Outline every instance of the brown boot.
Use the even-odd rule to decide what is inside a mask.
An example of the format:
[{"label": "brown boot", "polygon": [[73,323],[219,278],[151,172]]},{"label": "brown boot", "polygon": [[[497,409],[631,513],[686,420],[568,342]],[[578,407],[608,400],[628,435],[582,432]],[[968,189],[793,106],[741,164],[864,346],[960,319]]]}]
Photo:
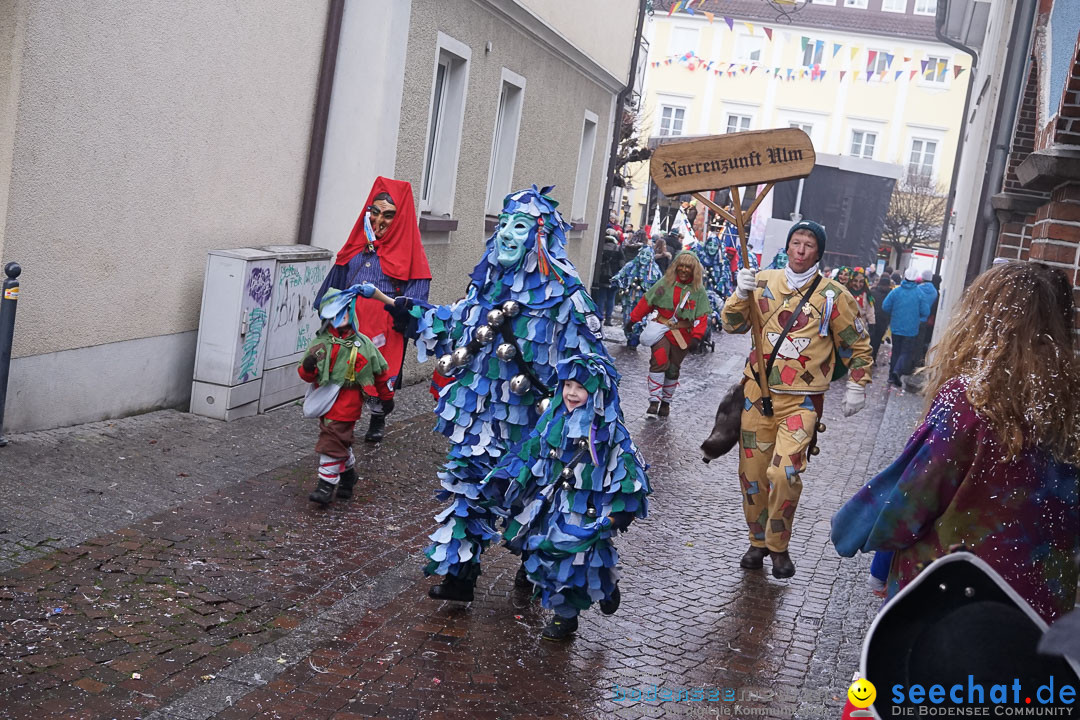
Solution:
[{"label": "brown boot", "polygon": [[650,415],[657,415],[659,410],[660,405],[659,401],[651,400],[649,404],[648,408],[646,412]]},{"label": "brown boot", "polygon": [[670,413],[670,404],[667,402],[661,402],[657,413],[659,417],[668,417]]}]

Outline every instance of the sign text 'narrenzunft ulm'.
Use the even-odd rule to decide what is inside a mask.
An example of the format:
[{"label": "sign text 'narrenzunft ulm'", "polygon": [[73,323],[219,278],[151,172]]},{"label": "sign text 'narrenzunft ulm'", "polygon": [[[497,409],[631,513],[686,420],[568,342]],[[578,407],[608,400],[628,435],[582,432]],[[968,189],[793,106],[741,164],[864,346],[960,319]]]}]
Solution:
[{"label": "sign text 'narrenzunft ulm'", "polygon": [[653,180],[664,194],[669,196],[735,186],[744,186],[806,177],[815,165],[815,153],[809,137],[799,128],[734,133],[686,141],[665,143],[656,148],[651,158],[650,172]]}]

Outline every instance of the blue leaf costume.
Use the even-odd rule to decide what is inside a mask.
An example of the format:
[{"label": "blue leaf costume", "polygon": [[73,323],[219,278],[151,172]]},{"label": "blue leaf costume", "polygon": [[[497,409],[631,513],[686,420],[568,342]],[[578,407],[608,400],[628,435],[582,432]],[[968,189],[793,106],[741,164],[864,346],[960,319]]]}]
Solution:
[{"label": "blue leaf costume", "polygon": [[[634,258],[623,266],[611,280],[611,285],[622,290],[624,315],[629,326],[629,310],[635,306],[647,290],[660,280],[663,274],[655,261],[653,248],[647,246],[642,247]],[[628,344],[635,347],[638,343],[638,337],[646,322],[642,321],[626,329]]]},{"label": "blue leaf costume", "polygon": [[544,606],[568,617],[596,602],[610,598],[618,580],[618,556],[611,539],[617,527],[625,528],[633,518],[646,518],[649,488],[645,465],[624,424],[617,391],[618,374],[607,355],[585,354],[558,363],[558,381],[576,380],[588,391],[588,401],[573,410],[568,410],[559,391],[525,442],[489,476],[483,490],[506,487],[504,507],[518,508],[504,535],[510,549],[523,555],[523,563]]},{"label": "blue leaf costume", "polygon": [[[476,579],[482,552],[496,535],[495,516],[508,514],[500,506],[502,492],[481,495],[480,485],[511,448],[524,440],[541,415],[536,405],[554,389],[558,361],[584,352],[606,355],[594,306],[565,250],[567,225],[556,210],[558,203],[546,195],[552,188],[532,188],[507,195],[502,215],[529,214],[534,220],[520,260],[508,268],[498,262],[497,231],[489,238],[484,256],[472,273],[466,297],[453,304],[413,310],[419,317],[418,355],[421,362],[434,355],[440,356],[440,372],[452,381],[438,392],[436,429],[450,439],[451,449],[439,475],[442,488],[438,496],[451,504],[435,518],[441,526],[430,536],[425,573]],[[468,360],[450,368],[448,353],[470,347]],[[500,359],[497,349],[513,345],[512,358]],[[501,310],[510,300],[518,304],[513,317]],[[492,326],[495,338],[482,343],[482,339]],[[492,324],[492,312],[498,310],[502,318]],[[522,378],[529,387],[522,390]]]}]

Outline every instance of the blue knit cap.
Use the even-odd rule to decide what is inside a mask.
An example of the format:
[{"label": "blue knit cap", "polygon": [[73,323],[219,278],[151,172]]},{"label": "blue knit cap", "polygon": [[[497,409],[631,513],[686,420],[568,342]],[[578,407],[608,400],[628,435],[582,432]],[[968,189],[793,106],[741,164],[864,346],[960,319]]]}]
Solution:
[{"label": "blue knit cap", "polygon": [[802,230],[811,232],[816,237],[818,248],[818,253],[817,260],[820,261],[824,254],[827,237],[825,227],[816,222],[808,220],[803,220],[792,225],[788,233],[785,249],[786,254],[792,235],[797,231]]}]

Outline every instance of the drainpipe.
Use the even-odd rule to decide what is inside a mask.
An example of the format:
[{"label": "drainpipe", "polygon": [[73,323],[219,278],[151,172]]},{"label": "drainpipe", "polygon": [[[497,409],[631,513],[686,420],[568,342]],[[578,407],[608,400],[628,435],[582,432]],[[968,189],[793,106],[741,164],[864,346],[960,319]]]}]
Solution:
[{"label": "drainpipe", "polygon": [[313,116],[312,128],[298,231],[297,244],[310,245],[322,166],[330,106],[340,40],[345,0],[331,0],[328,11],[327,24]]},{"label": "drainpipe", "polygon": [[[1019,108],[1021,90],[1028,66],[1027,60],[1031,49],[1031,38],[1037,10],[1038,0],[1019,0],[1008,45],[1009,49],[1005,64],[1005,77],[997,109],[990,155],[980,195],[981,204],[980,213],[973,231],[973,244],[966,275],[966,284],[988,266],[995,248],[1000,229],[1000,223],[990,201],[991,196],[1001,191],[1017,113]],[[972,258],[977,258],[977,262],[972,265]]]},{"label": "drainpipe", "polygon": [[959,131],[944,216],[934,274],[940,276],[942,263],[955,201],[956,189],[964,143],[964,128],[967,123],[971,100],[975,89],[975,78],[979,57],[975,50],[945,36],[942,30],[946,19],[949,2],[938,2],[935,26],[935,34],[938,40],[957,49],[971,57],[971,65],[968,76],[969,81],[962,113],[962,120]]},{"label": "drainpipe", "polygon": [[[604,209],[600,222],[602,227],[597,229],[598,233],[596,242],[601,242],[603,231],[611,214],[612,203],[611,198],[612,190],[614,186],[615,166],[618,154],[619,138],[626,99],[633,90],[635,82],[644,21],[647,10],[648,0],[640,0],[638,21],[634,39],[634,45],[627,85],[617,95],[612,142],[609,153],[608,173],[602,198]],[[601,246],[596,254],[592,276],[590,280],[595,279],[603,257]]]}]

